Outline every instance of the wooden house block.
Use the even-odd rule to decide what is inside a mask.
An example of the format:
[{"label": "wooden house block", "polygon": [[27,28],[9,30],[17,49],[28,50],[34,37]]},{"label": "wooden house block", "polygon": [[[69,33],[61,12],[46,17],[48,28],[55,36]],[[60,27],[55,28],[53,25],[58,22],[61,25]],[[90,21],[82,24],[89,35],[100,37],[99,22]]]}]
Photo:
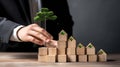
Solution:
[{"label": "wooden house block", "polygon": [[67,55],[75,55],[76,53],[76,48],[67,48]]},{"label": "wooden house block", "polygon": [[61,30],[59,34],[59,41],[67,41],[67,38],[68,34],[63,30]]},{"label": "wooden house block", "polygon": [[47,62],[53,63],[54,62],[55,64],[56,60],[56,55],[47,55]]},{"label": "wooden house block", "polygon": [[76,62],[76,55],[67,55],[67,58],[68,62]]},{"label": "wooden house block", "polygon": [[43,56],[38,55],[38,62],[42,62],[43,63],[47,62],[47,55]]},{"label": "wooden house block", "polygon": [[78,55],[78,62],[87,62],[87,55]]},{"label": "wooden house block", "polygon": [[79,43],[76,50],[77,55],[84,55],[85,53],[85,47],[80,43]]},{"label": "wooden house block", "polygon": [[58,55],[57,59],[58,57],[57,61],[60,62],[67,62],[67,56],[65,55]]},{"label": "wooden house block", "polygon": [[48,48],[48,55],[57,55],[57,48],[53,48],[52,47]]},{"label": "wooden house block", "polygon": [[57,51],[58,55],[66,55],[66,48],[58,48]]},{"label": "wooden house block", "polygon": [[38,55],[43,56],[48,54],[47,47],[41,47],[40,46]]},{"label": "wooden house block", "polygon": [[58,48],[66,48],[67,44],[66,45],[66,41],[59,41],[57,42],[58,44]]},{"label": "wooden house block", "polygon": [[76,42],[75,38],[71,36],[68,40],[68,48],[76,48]]},{"label": "wooden house block", "polygon": [[95,47],[90,43],[89,43],[86,48],[86,54],[88,55],[95,54]]},{"label": "wooden house block", "polygon": [[106,52],[101,49],[100,49],[98,53],[98,61],[100,62],[107,61],[107,56]]},{"label": "wooden house block", "polygon": [[88,55],[88,62],[97,62],[97,55]]}]

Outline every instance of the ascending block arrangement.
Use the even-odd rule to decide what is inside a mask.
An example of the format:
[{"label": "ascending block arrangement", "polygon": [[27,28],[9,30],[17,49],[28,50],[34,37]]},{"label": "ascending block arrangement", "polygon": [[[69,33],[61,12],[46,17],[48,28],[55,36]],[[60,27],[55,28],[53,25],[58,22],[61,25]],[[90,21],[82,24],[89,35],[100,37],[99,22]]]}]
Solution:
[{"label": "ascending block arrangement", "polygon": [[65,55],[58,55],[57,59],[58,57],[57,61],[60,62],[67,62],[67,56]]},{"label": "ascending block arrangement", "polygon": [[55,62],[56,62],[56,55],[47,55],[47,62],[52,62],[50,63]]},{"label": "ascending block arrangement", "polygon": [[89,43],[86,48],[86,54],[88,55],[95,54],[95,47],[90,43]]},{"label": "ascending block arrangement", "polygon": [[58,44],[58,48],[66,48],[66,41],[59,41],[57,42]]},{"label": "ascending block arrangement", "polygon": [[88,62],[97,62],[97,55],[88,55]]},{"label": "ascending block arrangement", "polygon": [[76,50],[78,56],[79,55],[84,55],[85,53],[85,47],[80,43],[79,43]]},{"label": "ascending block arrangement", "polygon": [[72,35],[68,40],[68,48],[76,48],[76,41],[74,37]]},{"label": "ascending block arrangement", "polygon": [[38,54],[38,62],[48,62],[47,59],[47,55],[43,56],[39,56]]},{"label": "ascending block arrangement", "polygon": [[107,61],[107,56],[106,52],[101,49],[100,49],[98,53],[98,61],[100,62]]},{"label": "ascending block arrangement", "polygon": [[68,36],[66,32],[63,30],[61,30],[59,34],[59,41],[67,41],[67,36]]},{"label": "ascending block arrangement", "polygon": [[38,55],[43,56],[47,55],[48,54],[47,47],[41,47],[40,46]]},{"label": "ascending block arrangement", "polygon": [[76,55],[76,48],[67,48],[67,55]]},{"label": "ascending block arrangement", "polygon": [[52,47],[48,48],[48,55],[57,55],[57,48],[53,48]]},{"label": "ascending block arrangement", "polygon": [[68,62],[76,62],[76,55],[67,55]]},{"label": "ascending block arrangement", "polygon": [[78,62],[87,62],[87,55],[78,55]]},{"label": "ascending block arrangement", "polygon": [[58,48],[57,51],[58,55],[66,55],[66,48]]}]

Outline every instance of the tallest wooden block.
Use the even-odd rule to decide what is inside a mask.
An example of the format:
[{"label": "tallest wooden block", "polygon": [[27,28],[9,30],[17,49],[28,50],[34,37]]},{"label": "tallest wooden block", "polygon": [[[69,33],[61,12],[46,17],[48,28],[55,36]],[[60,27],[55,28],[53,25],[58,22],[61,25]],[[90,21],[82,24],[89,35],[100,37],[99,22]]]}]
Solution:
[{"label": "tallest wooden block", "polygon": [[61,30],[59,34],[59,41],[67,41],[67,36],[68,36],[66,32],[63,30]]}]

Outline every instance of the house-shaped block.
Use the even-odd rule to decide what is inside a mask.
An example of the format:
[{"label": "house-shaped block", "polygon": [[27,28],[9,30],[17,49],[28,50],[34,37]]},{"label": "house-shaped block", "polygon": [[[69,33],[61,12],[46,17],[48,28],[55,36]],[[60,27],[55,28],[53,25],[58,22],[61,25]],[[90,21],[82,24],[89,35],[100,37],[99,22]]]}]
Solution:
[{"label": "house-shaped block", "polygon": [[72,35],[70,38],[69,36],[68,43],[68,48],[76,48],[76,41],[74,37]]},{"label": "house-shaped block", "polygon": [[58,37],[59,37],[59,41],[67,41],[68,34],[63,30],[61,30]]},{"label": "house-shaped block", "polygon": [[102,62],[103,61],[107,61],[107,55],[105,51],[101,49],[98,51],[98,61]]},{"label": "house-shaped block", "polygon": [[89,43],[86,47],[86,54],[88,55],[95,54],[95,48],[92,43]]},{"label": "house-shaped block", "polygon": [[76,50],[78,56],[79,55],[84,55],[85,53],[85,46],[84,48],[83,44],[79,43]]}]

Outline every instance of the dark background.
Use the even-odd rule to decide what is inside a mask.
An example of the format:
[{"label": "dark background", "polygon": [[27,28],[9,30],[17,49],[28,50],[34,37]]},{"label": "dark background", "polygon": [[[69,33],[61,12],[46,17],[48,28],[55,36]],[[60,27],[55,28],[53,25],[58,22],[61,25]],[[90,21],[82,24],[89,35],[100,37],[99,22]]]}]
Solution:
[{"label": "dark background", "polygon": [[97,51],[100,49],[102,49],[106,51],[108,53],[120,53],[120,0],[68,0],[70,11],[74,21],[73,32],[73,36],[77,39],[77,43],[81,43],[85,45],[85,47],[89,43],[91,42],[96,47]]}]

